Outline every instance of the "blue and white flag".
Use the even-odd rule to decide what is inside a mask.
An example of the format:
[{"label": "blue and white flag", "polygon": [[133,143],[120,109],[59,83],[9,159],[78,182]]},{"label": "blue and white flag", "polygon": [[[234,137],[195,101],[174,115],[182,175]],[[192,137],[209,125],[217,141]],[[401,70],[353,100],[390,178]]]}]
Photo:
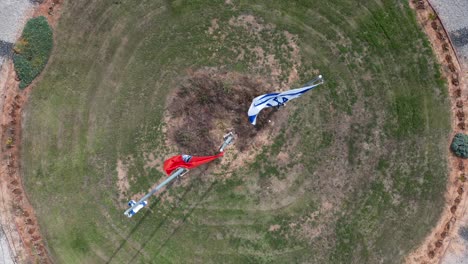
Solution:
[{"label": "blue and white flag", "polygon": [[254,126],[256,123],[257,116],[262,109],[269,107],[278,107],[282,106],[287,102],[292,99],[298,98],[303,94],[312,89],[323,83],[323,79],[320,74],[317,78],[311,81],[301,88],[294,89],[279,93],[272,93],[261,95],[253,99],[252,103],[248,111],[249,120]]}]

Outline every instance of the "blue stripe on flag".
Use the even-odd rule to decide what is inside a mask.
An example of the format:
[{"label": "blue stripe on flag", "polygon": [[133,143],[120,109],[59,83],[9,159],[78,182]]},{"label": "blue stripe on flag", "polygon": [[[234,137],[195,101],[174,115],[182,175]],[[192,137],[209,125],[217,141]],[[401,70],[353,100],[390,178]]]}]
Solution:
[{"label": "blue stripe on flag", "polygon": [[255,115],[247,117],[249,118],[249,122],[252,123],[254,123],[255,119],[256,119],[257,115]]}]

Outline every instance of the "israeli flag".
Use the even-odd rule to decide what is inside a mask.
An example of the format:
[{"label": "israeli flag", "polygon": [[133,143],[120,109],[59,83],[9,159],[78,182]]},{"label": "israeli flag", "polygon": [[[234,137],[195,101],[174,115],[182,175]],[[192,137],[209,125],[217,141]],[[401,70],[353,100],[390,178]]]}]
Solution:
[{"label": "israeli flag", "polygon": [[323,83],[324,81],[321,74],[318,77],[311,81],[307,83],[304,87],[290,90],[284,92],[278,93],[272,93],[261,95],[253,99],[252,103],[248,111],[249,120],[254,126],[256,123],[257,116],[262,109],[269,107],[280,107],[290,100],[300,97],[301,95]]}]

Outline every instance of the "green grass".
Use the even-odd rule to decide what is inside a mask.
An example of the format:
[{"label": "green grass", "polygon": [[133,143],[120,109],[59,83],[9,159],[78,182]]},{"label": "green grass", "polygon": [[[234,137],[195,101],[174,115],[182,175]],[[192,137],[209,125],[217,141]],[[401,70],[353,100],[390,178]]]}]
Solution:
[{"label": "green grass", "polygon": [[39,75],[46,65],[53,47],[53,42],[52,31],[45,17],[41,16],[39,17],[33,18],[28,21],[25,26],[21,37],[14,47],[15,52],[13,58],[15,69],[20,80],[19,88],[23,89],[26,87]]},{"label": "green grass", "polygon": [[[54,258],[59,263],[300,263],[401,263],[404,256],[418,245],[436,222],[443,206],[449,125],[449,111],[446,88],[431,50],[406,1],[389,0],[358,2],[350,0],[284,1],[233,1],[235,8],[221,1],[142,1],[137,5],[129,1],[67,1],[57,30],[53,59],[40,83],[34,88],[26,113],[22,153],[25,185],[38,214],[41,227]],[[145,167],[149,153],[162,160],[174,153],[162,147],[165,140],[162,121],[166,97],[188,70],[211,66],[253,74],[270,75],[270,68],[257,62],[253,48],[260,47],[268,54],[275,55],[282,71],[279,78],[284,80],[293,62],[291,50],[281,48],[286,42],[284,30],[297,36],[301,56],[297,86],[316,76],[316,69],[325,76],[326,84],[284,108],[289,118],[274,141],[244,167],[228,172],[230,179],[206,175],[199,169],[189,173],[186,186],[174,185],[168,190],[171,200],[150,199],[150,206],[129,220],[123,214],[126,200],[120,200],[117,188],[117,159],[127,159],[131,194],[146,191],[151,185],[165,177],[159,170]],[[251,13],[261,25],[275,25],[256,34],[229,24],[229,19]],[[219,27],[214,37],[206,32],[216,17]],[[244,59],[236,59],[241,49],[245,51]],[[268,231],[272,225],[281,225],[277,231]]]}]

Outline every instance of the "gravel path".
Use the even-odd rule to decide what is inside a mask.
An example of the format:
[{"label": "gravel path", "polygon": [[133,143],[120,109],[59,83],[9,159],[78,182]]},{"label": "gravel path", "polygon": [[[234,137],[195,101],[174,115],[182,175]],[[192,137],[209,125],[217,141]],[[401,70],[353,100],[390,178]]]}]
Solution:
[{"label": "gravel path", "polygon": [[468,69],[468,0],[430,0],[431,4],[437,12],[444,25],[445,29],[447,30],[450,37],[459,57],[461,63]]}]

